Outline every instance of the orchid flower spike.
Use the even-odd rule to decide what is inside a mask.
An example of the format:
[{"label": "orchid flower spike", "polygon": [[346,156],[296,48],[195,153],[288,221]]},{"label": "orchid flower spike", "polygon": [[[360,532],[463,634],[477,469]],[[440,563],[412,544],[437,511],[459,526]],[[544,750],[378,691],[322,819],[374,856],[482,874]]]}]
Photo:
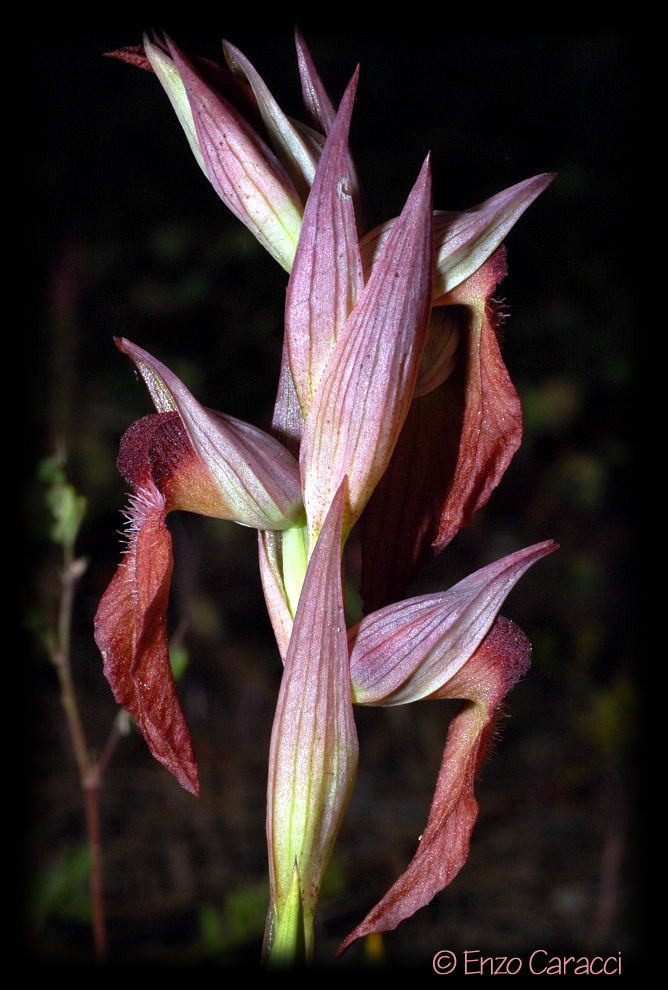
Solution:
[{"label": "orchid flower spike", "polygon": [[[359,75],[355,69],[337,108],[330,99],[302,36],[296,33],[297,57],[306,122],[287,116],[250,60],[230,42],[222,42],[226,67],[186,54],[168,37],[145,37],[141,47],[110,53],[154,73],[170,99],[196,161],[218,196],[288,274],[282,359],[271,434],[203,406],[167,366],[125,338],[116,344],[136,364],[156,409],[130,427],[121,441],[118,467],[131,488],[126,552],[97,610],[94,633],[115,698],[134,716],[152,752],[188,790],[198,794],[197,764],[170,670],[165,620],[174,558],[166,514],[178,509],[236,522],[258,530],[260,572],[268,611],[284,666],[271,738],[266,823],[271,894],[264,950],[270,962],[294,961],[297,945],[308,959],[320,886],[356,777],[358,749],[352,704],[382,708],[427,699],[460,699],[463,705],[450,723],[427,825],[407,869],[343,942],[340,952],[364,935],[391,929],[426,904],[454,878],[466,860],[478,810],[473,784],[505,696],[530,665],[531,644],[519,629],[499,614],[505,599],[527,569],[557,548],[551,540],[531,546],[482,568],[443,593],[403,597],[425,561],[443,549],[488,501],[518,449],[523,431],[520,402],[502,357],[498,334],[502,312],[496,293],[506,272],[505,238],[523,213],[554,179],[552,172],[533,176],[462,212],[433,210],[430,155],[426,156],[399,216],[371,229],[348,141]],[[359,523],[364,618],[346,631],[342,581],[342,548]]]}]

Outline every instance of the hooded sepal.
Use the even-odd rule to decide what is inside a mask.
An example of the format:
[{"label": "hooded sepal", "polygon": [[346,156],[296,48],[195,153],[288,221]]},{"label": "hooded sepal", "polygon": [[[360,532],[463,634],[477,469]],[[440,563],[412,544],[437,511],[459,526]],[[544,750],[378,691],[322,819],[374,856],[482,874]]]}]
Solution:
[{"label": "hooded sepal", "polygon": [[[171,40],[167,39],[170,56],[188,100],[197,144],[206,173],[219,197],[285,270],[290,270],[298,239],[302,212],[302,201],[290,177],[275,154],[245,119],[204,77]],[[191,124],[186,114],[186,134],[190,137]]]},{"label": "hooded sepal", "polygon": [[[107,53],[107,57],[111,57],[145,70],[157,76],[176,112],[184,131],[189,123],[193,123],[185,89],[171,58],[167,42],[154,31],[152,39],[144,32],[142,45],[124,47]],[[262,128],[262,118],[251,88],[245,81],[209,58],[194,56],[192,60],[193,65],[211,87],[237,110],[256,131]],[[182,117],[190,114],[190,122]]]},{"label": "hooded sepal", "polygon": [[152,481],[147,479],[138,489],[130,504],[127,549],[115,575],[100,602],[95,619],[95,640],[103,658],[105,675],[111,686],[115,698],[134,718],[154,757],[172,773],[183,787],[195,794],[199,794],[198,774],[189,732],[178,701],[170,664],[165,620],[173,562],[171,538],[165,524],[165,498]]},{"label": "hooded sepal", "polygon": [[198,141],[195,123],[185,87],[173,60],[162,47],[151,42],[146,34],[144,38],[143,49],[147,62],[161,84],[169,100],[186,137],[191,151],[197,163],[204,174],[208,179],[208,174],[200,146]]},{"label": "hooded sepal", "polygon": [[308,949],[312,922],[322,878],[353,787],[357,766],[358,743],[352,709],[348,651],[341,582],[341,529],[344,491],[342,486],[334,499],[309,562],[285,662],[271,738],[268,787],[267,827],[270,873],[270,928],[281,927],[281,916],[294,895],[293,886],[295,863],[298,870]]},{"label": "hooded sepal", "polygon": [[343,527],[344,539],[362,511],[389,462],[412,400],[425,340],[431,306],[433,255],[430,165],[427,159],[362,293],[331,350],[307,415],[300,455],[300,465],[311,546],[317,536],[325,514],[344,476],[348,478]]},{"label": "hooded sepal", "polygon": [[[542,173],[505,189],[476,206],[460,212],[438,210],[434,212],[434,243],[435,259],[434,304],[440,306],[440,299],[477,271],[502,243],[525,211],[555,178],[555,173]],[[365,273],[367,277],[382,251],[385,242],[396,219],[392,219],[373,228],[361,239],[360,248]]]},{"label": "hooded sepal", "polygon": [[323,151],[305,209],[299,241],[287,289],[285,313],[285,338],[291,374],[304,416],[308,413],[317,385],[330,353],[363,288],[363,278],[351,184],[348,149],[348,137],[358,76],[356,71],[347,88]]},{"label": "hooded sepal", "polygon": [[474,785],[480,765],[494,733],[495,721],[502,699],[529,667],[531,652],[529,641],[513,623],[500,616],[475,653],[455,677],[433,697],[468,699],[450,723],[444,753],[426,828],[420,838],[417,850],[407,869],[341,945],[339,953],[343,952],[356,940],[371,933],[391,930],[426,905],[453,880],[468,858],[471,836],[478,814],[478,804],[474,794]]},{"label": "hooded sepal", "polygon": [[548,540],[515,552],[472,573],[446,591],[414,597],[383,608],[364,617],[349,633],[351,647],[350,666],[353,700],[356,704],[391,706],[423,700],[448,685],[469,661],[491,628],[507,596],[528,569],[557,548],[553,540]]},{"label": "hooded sepal", "polygon": [[273,148],[291,179],[301,201],[305,202],[315,174],[318,158],[313,148],[313,143],[304,139],[298,126],[283,112],[264,81],[255,68],[241,51],[229,42],[223,41],[223,49],[227,63],[231,71],[245,79],[253,90],[266,132]]},{"label": "hooded sepal", "polygon": [[436,211],[434,219],[436,270],[434,289],[434,306],[440,305],[440,300],[477,271],[502,243],[525,211],[555,178],[556,173],[542,173],[520,182],[498,193],[472,209],[461,212]]},{"label": "hooded sepal", "polygon": [[234,521],[256,529],[284,529],[293,526],[303,515],[298,463],[277,439],[254,426],[202,406],[173,372],[147,352],[125,339],[116,339],[117,346],[132,359],[143,378],[158,412],[177,412],[203,471],[209,476],[209,512],[195,504],[180,503],[171,506]]}]

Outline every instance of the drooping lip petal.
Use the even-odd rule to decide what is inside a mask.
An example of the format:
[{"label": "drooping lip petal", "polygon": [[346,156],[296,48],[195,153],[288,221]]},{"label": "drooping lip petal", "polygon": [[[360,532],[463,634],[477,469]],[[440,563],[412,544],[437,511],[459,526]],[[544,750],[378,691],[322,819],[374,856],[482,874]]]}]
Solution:
[{"label": "drooping lip petal", "polygon": [[463,401],[463,418],[455,471],[450,490],[442,510],[434,547],[439,552],[487,501],[498,484],[520,445],[523,427],[520,401],[502,357],[496,330],[497,317],[493,303],[493,293],[506,272],[505,251],[500,247],[478,271],[446,296],[449,304],[466,307],[469,312],[469,324],[467,332],[465,386]]},{"label": "drooping lip petal", "polygon": [[431,286],[433,274],[433,254],[430,165],[427,159],[385,246],[384,251],[330,353],[307,416],[300,455],[303,490],[311,538],[317,536],[325,514],[344,475],[349,479],[344,521],[344,535],[350,531],[389,462],[411,402],[423,350],[431,304]]},{"label": "drooping lip petal", "polygon": [[355,212],[350,187],[348,136],[358,77],[357,71],[348,85],[322,154],[305,209],[299,241],[287,289],[285,313],[285,337],[291,373],[304,415],[308,413],[318,381],[329,355],[363,288],[363,277],[358,243]]},{"label": "drooping lip petal", "polygon": [[474,794],[474,785],[481,762],[494,732],[496,714],[504,696],[529,667],[531,652],[529,641],[513,623],[499,616],[465,669],[468,674],[458,685],[456,676],[448,691],[438,697],[470,697],[451,721],[427,825],[421,836],[414,856],[406,870],[362,921],[345,939],[339,950],[340,955],[356,940],[371,933],[391,930],[431,901],[433,897],[452,881],[468,858],[471,836],[478,814],[478,804]]},{"label": "drooping lip petal", "polygon": [[95,640],[104,660],[104,672],[112,688],[116,701],[133,716],[152,753],[177,779],[182,786],[198,796],[199,792],[198,774],[189,732],[178,701],[171,671],[166,630],[166,614],[173,563],[170,534],[165,525],[165,499],[153,484],[149,482],[138,490],[131,503],[128,547],[115,575],[100,602],[95,616]]},{"label": "drooping lip petal", "polygon": [[384,608],[365,617],[351,632],[351,678],[353,699],[357,704],[390,706],[416,701],[432,695],[448,684],[470,659],[492,626],[505,599],[528,568],[558,548],[553,540],[548,540],[516,552],[478,570],[445,592],[415,597]]},{"label": "drooping lip petal", "polygon": [[229,514],[220,516],[257,529],[281,529],[291,526],[303,513],[298,465],[292,455],[273,437],[252,425],[206,408],[199,403],[175,374],[150,354],[126,339],[117,339],[116,344],[121,351],[131,357],[143,378],[158,412],[177,411],[194,450],[212,477],[229,509]]},{"label": "drooping lip petal", "polygon": [[272,733],[270,751],[267,814],[267,835],[270,859],[271,904],[278,914],[287,897],[293,877],[293,865],[297,862],[305,907],[314,912],[320,883],[353,786],[357,765],[358,746],[350,692],[349,662],[341,581],[341,534],[343,499],[343,485],[334,499],[309,562],[285,662]]}]

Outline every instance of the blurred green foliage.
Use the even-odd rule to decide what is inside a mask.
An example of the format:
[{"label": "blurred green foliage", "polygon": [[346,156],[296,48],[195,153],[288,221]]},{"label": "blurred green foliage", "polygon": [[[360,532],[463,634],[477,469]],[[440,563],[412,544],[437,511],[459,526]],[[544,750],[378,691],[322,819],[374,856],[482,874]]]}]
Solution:
[{"label": "blurred green foliage", "polygon": [[71,550],[74,546],[86,509],[86,498],[78,493],[72,484],[68,482],[62,456],[50,456],[41,460],[37,467],[37,477],[45,487],[45,505],[52,518],[49,534],[53,542]]},{"label": "blurred green foliage", "polygon": [[58,850],[48,868],[29,877],[28,902],[30,906],[30,922],[35,937],[43,934],[50,920],[55,919],[67,922],[75,922],[82,925],[91,925],[91,906],[89,885],[90,869],[90,856],[88,846],[84,844]]},{"label": "blurred green foliage", "polygon": [[250,942],[261,940],[265,922],[268,899],[268,889],[266,879],[253,883],[249,883],[227,893],[220,908],[210,904],[202,904],[199,909],[200,941],[195,951],[206,956],[224,954],[243,946]]}]

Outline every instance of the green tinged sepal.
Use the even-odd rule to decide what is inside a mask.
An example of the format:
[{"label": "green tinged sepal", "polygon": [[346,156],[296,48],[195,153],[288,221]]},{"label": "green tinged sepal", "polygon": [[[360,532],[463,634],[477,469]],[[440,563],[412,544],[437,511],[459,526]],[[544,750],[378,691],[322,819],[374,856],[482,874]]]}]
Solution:
[{"label": "green tinged sepal", "polygon": [[[115,341],[120,350],[132,359],[143,378],[158,413],[177,413],[192,450],[190,459],[181,456],[177,470],[171,462],[160,470],[171,490],[170,507],[226,519],[257,529],[282,530],[299,523],[303,516],[299,471],[295,458],[271,435],[247,423],[205,407],[197,401],[179,378],[161,362],[125,338]],[[163,460],[172,459],[173,444],[163,449]]]},{"label": "green tinged sepal", "polygon": [[303,126],[299,127],[282,110],[258,72],[241,51],[225,40],[223,48],[227,63],[231,71],[248,81],[252,89],[257,102],[259,111],[273,149],[280,159],[300,195],[302,202],[306,200],[315,174],[319,153],[314,148],[313,141],[309,142],[302,136]]},{"label": "green tinged sepal", "polygon": [[342,534],[347,537],[388,465],[412,401],[431,312],[433,267],[432,195],[430,162],[427,158],[368,280],[329,353],[306,417],[300,453],[300,465],[311,547],[314,543],[325,515],[343,477],[347,477]]},{"label": "green tinged sepal", "polygon": [[[197,162],[223,202],[243,223],[285,270],[290,271],[301,225],[302,200],[283,164],[223,90],[212,83],[196,62],[191,60],[166,36],[163,46],[154,44],[144,37],[144,51],[148,62],[167,94]],[[246,63],[247,75],[257,77],[250,63]],[[238,61],[244,58],[237,53]]]},{"label": "green tinged sepal", "polygon": [[282,968],[288,966],[292,967],[307,962],[313,952],[313,929],[314,917],[311,911],[305,911],[301,888],[298,865],[295,860],[292,875],[292,882],[280,916],[276,918],[272,915],[268,920],[263,954],[265,963],[269,968]]},{"label": "green tinged sepal", "polygon": [[203,173],[208,177],[207,171],[197,137],[194,119],[186,90],[180,75],[173,61],[161,47],[150,42],[147,35],[144,35],[143,44],[144,51],[151,66],[167,95],[185,134],[192,152]]},{"label": "green tinged sepal", "polygon": [[268,779],[267,822],[270,886],[270,917],[277,932],[294,932],[297,893],[294,887],[296,863],[305,931],[316,911],[321,884],[352,790],[357,771],[358,743],[352,708],[349,659],[341,580],[341,532],[345,480],[335,497],[309,562],[289,643],[271,736]]}]

